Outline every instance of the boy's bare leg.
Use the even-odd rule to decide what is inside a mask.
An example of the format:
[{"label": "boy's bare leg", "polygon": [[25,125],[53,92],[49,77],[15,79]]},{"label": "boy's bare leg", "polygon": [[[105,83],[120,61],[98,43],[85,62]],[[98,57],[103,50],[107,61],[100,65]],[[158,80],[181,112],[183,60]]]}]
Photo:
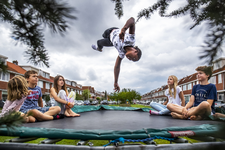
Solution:
[{"label": "boy's bare leg", "polygon": [[204,118],[204,116],[209,116],[211,113],[211,108],[210,104],[206,101],[201,102],[197,107],[195,107],[188,111],[187,116],[188,114],[188,118],[189,117],[193,115],[197,116],[201,116],[201,118]]},{"label": "boy's bare leg", "polygon": [[27,113],[31,113],[31,117],[32,116],[38,120],[39,121],[53,120],[53,116],[48,115],[44,114],[41,112],[35,109],[31,110]]},{"label": "boy's bare leg", "polygon": [[174,112],[178,114],[182,115],[182,109],[185,107],[174,104],[171,103],[167,105],[167,109],[168,109],[172,112]]},{"label": "boy's bare leg", "polygon": [[51,116],[58,114],[61,110],[62,109],[58,106],[52,106],[54,107],[50,107],[48,111],[43,114]]},{"label": "boy's bare leg", "polygon": [[171,116],[176,119],[185,119],[183,116],[183,115],[173,112],[171,112]]}]

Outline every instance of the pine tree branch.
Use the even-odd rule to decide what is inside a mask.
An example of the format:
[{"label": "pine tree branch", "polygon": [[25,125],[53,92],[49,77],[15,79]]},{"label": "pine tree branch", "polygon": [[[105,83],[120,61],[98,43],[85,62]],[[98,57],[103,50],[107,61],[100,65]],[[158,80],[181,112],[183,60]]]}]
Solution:
[{"label": "pine tree branch", "polygon": [[12,129],[21,125],[24,121],[24,119],[21,115],[21,113],[13,111],[7,113],[2,117],[0,119],[0,128],[2,125],[6,125],[7,128],[12,128]]},{"label": "pine tree branch", "polygon": [[44,46],[44,42],[43,27],[47,25],[53,33],[60,33],[61,35],[69,29],[68,21],[76,19],[76,17],[71,13],[75,11],[73,7],[68,7],[68,4],[61,1],[55,0],[0,0],[0,19],[5,22],[7,22],[11,24],[13,28],[12,36],[11,37],[17,41],[22,43],[28,46],[28,50],[25,53],[28,58],[28,62],[32,62],[36,65],[41,65],[43,64],[49,67],[49,57],[47,51]]}]

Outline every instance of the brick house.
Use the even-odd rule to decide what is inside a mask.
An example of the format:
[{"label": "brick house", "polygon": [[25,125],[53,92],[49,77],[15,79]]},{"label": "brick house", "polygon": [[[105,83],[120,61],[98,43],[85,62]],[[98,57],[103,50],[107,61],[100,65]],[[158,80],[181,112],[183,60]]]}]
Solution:
[{"label": "brick house", "polygon": [[82,90],[89,90],[90,92],[91,97],[89,98],[93,99],[96,99],[96,96],[94,87],[88,86],[82,86]]},{"label": "brick house", "polygon": [[[8,72],[4,73],[0,70],[0,100],[6,100],[7,98],[7,85],[8,81],[16,75],[20,75],[24,76],[24,73],[28,70],[34,70],[38,72],[38,78],[39,78],[38,82],[38,86],[41,87],[43,98],[44,100],[50,93],[50,89],[53,85],[54,81],[54,77],[50,76],[50,73],[47,72],[35,67],[27,65],[28,66],[20,66],[18,65],[18,61],[13,61],[13,63],[7,61],[8,57],[7,57],[0,55],[0,61],[5,63],[6,66],[7,64],[7,71]],[[82,94],[82,86],[81,84],[77,84],[77,82],[68,80],[69,79],[65,79],[66,83],[66,86],[69,91],[72,91],[70,90],[77,92],[78,94]]]},{"label": "brick house", "polygon": [[[217,89],[218,101],[222,101],[225,102],[225,97],[224,99],[225,91],[225,58],[220,58],[213,62],[213,72],[212,76],[209,81],[211,83],[215,84],[215,85]],[[198,74],[196,73],[189,75],[180,79],[179,78],[178,85],[182,88],[184,95],[186,103],[188,101],[189,101],[191,95],[192,89],[195,84],[199,84],[196,75]],[[141,100],[144,101],[154,101],[156,102],[165,101],[167,98],[164,94],[166,90],[168,87],[169,86],[165,85],[153,90],[143,95]]]},{"label": "brick house", "polygon": [[7,72],[5,73],[4,74],[1,70],[0,73],[0,100],[6,100],[7,98],[7,84],[10,79],[17,75],[21,75],[23,76],[26,71],[26,70],[22,68],[17,66],[19,62],[15,61],[12,63],[7,61],[8,57],[7,57],[0,55],[1,62],[4,62],[7,67]]}]

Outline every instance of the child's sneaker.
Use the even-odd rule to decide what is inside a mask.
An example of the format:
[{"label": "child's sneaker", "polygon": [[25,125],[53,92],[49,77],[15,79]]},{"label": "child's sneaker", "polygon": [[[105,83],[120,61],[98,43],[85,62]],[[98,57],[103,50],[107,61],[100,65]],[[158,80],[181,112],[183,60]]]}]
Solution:
[{"label": "child's sneaker", "polygon": [[92,48],[95,50],[102,52],[103,51],[99,49],[96,45],[92,45]]},{"label": "child's sneaker", "polygon": [[53,120],[60,119],[64,118],[64,114],[56,114],[58,115],[53,115]]},{"label": "child's sneaker", "polygon": [[160,114],[156,111],[149,110],[151,111],[148,112],[152,115],[158,115]]}]

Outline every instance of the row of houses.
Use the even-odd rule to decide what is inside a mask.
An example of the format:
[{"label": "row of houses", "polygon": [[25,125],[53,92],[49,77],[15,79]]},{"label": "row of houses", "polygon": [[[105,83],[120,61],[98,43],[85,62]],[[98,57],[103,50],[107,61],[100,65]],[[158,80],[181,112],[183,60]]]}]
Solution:
[{"label": "row of houses", "polygon": [[[38,86],[40,86],[42,90],[43,98],[45,99],[46,96],[50,94],[50,88],[53,87],[54,77],[51,76],[50,73],[40,69],[33,66],[27,65],[22,66],[18,64],[18,61],[14,60],[16,61],[11,62],[7,61],[8,57],[1,55],[0,56],[0,62],[3,62],[6,66],[7,64],[7,71],[5,74],[4,72],[0,70],[0,100],[6,100],[7,98],[7,84],[10,79],[17,75],[21,75],[23,76],[26,71],[29,70],[34,70],[38,72],[38,76],[39,80],[38,82]],[[79,94],[82,94],[82,91],[86,89],[89,89],[91,96],[90,98],[95,99],[97,98],[95,97],[104,97],[104,92],[100,92],[95,90],[94,87],[90,86],[83,86],[75,81],[67,79],[65,79],[66,86],[68,91],[73,91]]]},{"label": "row of houses", "polygon": [[[225,96],[224,98],[225,92],[225,58],[220,58],[213,62],[213,72],[212,76],[209,81],[211,83],[215,84],[215,85],[217,89],[217,96],[218,101],[220,101],[225,102]],[[189,75],[180,79],[179,78],[178,85],[182,88],[184,95],[186,103],[190,99],[193,86],[199,83],[197,79],[197,73],[196,73]],[[166,89],[168,89],[168,85],[162,85],[162,86],[149,92],[142,95],[142,101],[154,101],[158,102],[161,101],[165,101],[167,98],[164,93],[165,93]]]}]

